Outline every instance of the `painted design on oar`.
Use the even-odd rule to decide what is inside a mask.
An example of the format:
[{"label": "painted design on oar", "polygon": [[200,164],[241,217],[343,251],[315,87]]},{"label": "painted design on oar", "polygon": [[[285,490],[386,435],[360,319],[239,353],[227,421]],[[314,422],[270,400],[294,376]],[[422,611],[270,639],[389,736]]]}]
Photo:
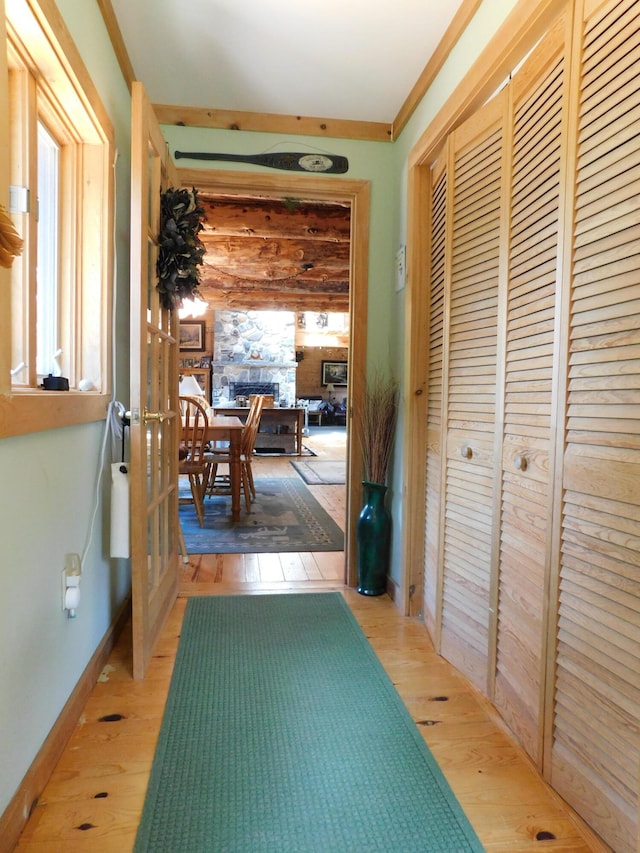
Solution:
[{"label": "painted design on oar", "polygon": [[191,152],[175,151],[174,155],[176,159],[188,159],[220,161],[246,163],[284,170],[336,174],[345,174],[348,170],[348,158],[338,155],[316,154],[290,152],[284,153],[272,153],[251,155],[199,152]]}]

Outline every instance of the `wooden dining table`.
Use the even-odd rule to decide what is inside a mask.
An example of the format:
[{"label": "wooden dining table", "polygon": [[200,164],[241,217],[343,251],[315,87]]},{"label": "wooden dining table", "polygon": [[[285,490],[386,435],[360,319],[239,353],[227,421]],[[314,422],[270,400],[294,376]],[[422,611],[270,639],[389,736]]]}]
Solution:
[{"label": "wooden dining table", "polygon": [[231,512],[233,521],[238,521],[240,517],[241,499],[241,438],[244,425],[241,419],[235,416],[222,416],[216,415],[211,411],[208,417],[208,440],[212,442],[229,441],[229,469],[231,492]]}]

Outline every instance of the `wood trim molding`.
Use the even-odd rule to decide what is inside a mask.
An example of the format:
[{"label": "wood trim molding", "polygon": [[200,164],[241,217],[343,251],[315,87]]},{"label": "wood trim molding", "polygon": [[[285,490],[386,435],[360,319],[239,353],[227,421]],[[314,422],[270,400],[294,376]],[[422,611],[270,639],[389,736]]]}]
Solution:
[{"label": "wood trim molding", "polygon": [[[11,345],[11,275],[10,270],[4,267],[0,267],[0,395],[10,393]],[[6,118],[0,124],[0,202],[7,210],[9,207],[10,162],[9,157],[9,124]],[[9,98],[7,52],[5,48],[0,55],[0,115],[9,116]],[[0,18],[0,38],[6,46],[6,19],[4,13]]]},{"label": "wood trim molding", "polygon": [[456,43],[469,24],[483,0],[464,0],[444,35],[412,89],[392,124],[392,140],[396,140],[399,136],[417,107],[443,66]]},{"label": "wood trim molding", "polygon": [[385,123],[250,112],[173,105],[153,104],[159,124],[274,133],[293,135],[308,135],[318,137],[342,138],[366,141],[387,142],[391,141],[392,131],[391,125]]},{"label": "wood trim molding", "polygon": [[100,131],[111,144],[115,144],[115,132],[109,115],[101,99],[76,45],[54,0],[37,0],[28,4],[28,10],[46,35],[47,41],[37,39],[30,43],[30,48],[35,48],[36,43],[41,54],[36,56],[37,61],[53,54],[58,62],[74,85],[87,113],[94,116]]},{"label": "wood trim molding", "polygon": [[[420,295],[415,287],[407,286],[405,302],[405,329],[409,331],[405,338],[404,355],[404,387],[403,470],[412,473],[410,477],[403,477],[403,505],[409,508],[402,534],[402,564],[405,575],[401,580],[402,592],[402,612],[406,615],[419,616],[423,599],[425,550],[424,541],[426,510],[426,465],[416,465],[416,460],[421,459],[427,444],[427,424],[428,382],[426,342],[429,338],[429,325],[430,308],[429,299],[416,297]],[[429,199],[430,175],[426,170],[414,169],[409,176],[408,192],[409,228],[407,235],[408,264],[413,269],[430,269],[431,234],[428,227],[430,203],[425,206],[421,200]]]},{"label": "wood trim molding", "polygon": [[79,424],[105,420],[110,399],[107,394],[89,392],[27,391],[0,396],[0,438],[26,434]]},{"label": "wood trim molding", "polygon": [[108,659],[110,653],[130,616],[131,599],[127,598],[98,646],[28,771],[7,808],[0,818],[0,837],[3,850],[13,850],[55,767],[61,757],[83,711],[100,673]]}]

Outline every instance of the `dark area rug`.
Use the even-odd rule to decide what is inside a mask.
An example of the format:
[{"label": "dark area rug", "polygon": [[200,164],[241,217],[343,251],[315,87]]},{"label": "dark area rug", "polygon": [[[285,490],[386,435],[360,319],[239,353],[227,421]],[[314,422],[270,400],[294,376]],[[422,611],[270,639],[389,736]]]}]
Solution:
[{"label": "dark area rug", "polygon": [[344,460],[328,460],[314,459],[307,461],[291,461],[291,464],[297,472],[308,485],[336,485],[345,484],[346,480],[346,464]]},{"label": "dark area rug", "polygon": [[[256,478],[257,499],[251,506],[251,512],[247,514],[243,497],[240,520],[234,523],[231,519],[231,497],[217,496],[205,499],[205,527],[199,526],[194,507],[189,504],[181,506],[179,511],[187,552],[191,554],[210,553],[267,553],[284,552],[339,551],[344,550],[344,534],[299,478]],[[180,495],[189,495],[188,483],[180,483]]]},{"label": "dark area rug", "polygon": [[189,599],[134,853],[393,853],[480,853],[483,849],[412,718],[340,593],[198,597]]}]

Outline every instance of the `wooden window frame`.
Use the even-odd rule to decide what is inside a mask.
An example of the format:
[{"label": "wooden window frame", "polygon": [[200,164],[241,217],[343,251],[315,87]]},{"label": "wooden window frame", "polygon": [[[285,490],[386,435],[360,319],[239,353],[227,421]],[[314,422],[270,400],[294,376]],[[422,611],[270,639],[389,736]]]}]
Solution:
[{"label": "wooden window frame", "polygon": [[[111,353],[114,192],[113,168],[115,147],[113,127],[53,0],[12,0],[7,7],[1,29],[6,27],[7,57],[0,60],[0,105],[6,104],[10,127],[0,130],[0,147],[9,152],[8,162],[0,171],[0,199],[9,209],[9,185],[30,187],[30,212],[14,214],[14,222],[24,241],[23,253],[10,271],[1,270],[0,325],[0,438],[104,419],[112,388]],[[62,144],[61,222],[60,293],[62,298],[59,319],[64,372],[71,382],[69,392],[45,391],[38,385],[35,362],[35,304],[36,232],[35,133],[40,119]],[[13,380],[11,371],[24,360],[27,372]],[[78,389],[81,378],[89,378],[95,387],[87,392]]]}]

